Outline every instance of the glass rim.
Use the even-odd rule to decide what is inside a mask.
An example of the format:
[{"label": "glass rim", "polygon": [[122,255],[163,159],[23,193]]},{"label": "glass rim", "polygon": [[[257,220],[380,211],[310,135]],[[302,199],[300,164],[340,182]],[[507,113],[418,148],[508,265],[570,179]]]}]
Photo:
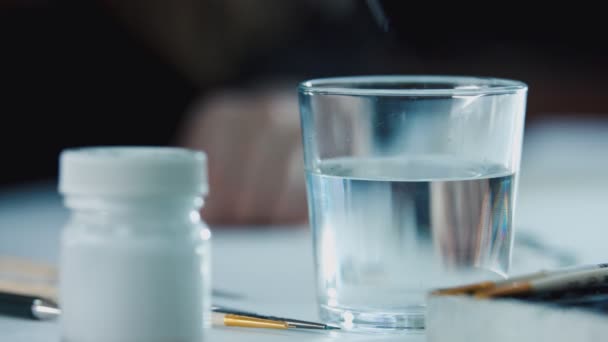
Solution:
[{"label": "glass rim", "polygon": [[[526,92],[528,87],[525,83],[516,80],[488,77],[435,75],[373,75],[369,76],[356,76],[321,78],[307,80],[300,83],[298,88],[299,92],[306,94],[360,96],[452,96],[456,95],[469,96],[510,94],[521,92]],[[438,85],[434,88],[428,88],[429,85]],[[403,85],[403,88],[394,86]]]}]

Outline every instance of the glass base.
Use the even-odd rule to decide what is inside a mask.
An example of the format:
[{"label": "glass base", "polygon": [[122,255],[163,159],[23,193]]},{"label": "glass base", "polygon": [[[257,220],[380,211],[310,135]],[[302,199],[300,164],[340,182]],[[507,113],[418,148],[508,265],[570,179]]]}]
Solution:
[{"label": "glass base", "polygon": [[320,316],[322,320],[328,324],[339,326],[346,330],[351,330],[377,332],[383,333],[398,332],[402,332],[423,333],[425,328],[425,306],[414,306],[406,307],[398,311],[391,311],[355,310],[351,308],[344,308],[324,305],[320,305]]}]

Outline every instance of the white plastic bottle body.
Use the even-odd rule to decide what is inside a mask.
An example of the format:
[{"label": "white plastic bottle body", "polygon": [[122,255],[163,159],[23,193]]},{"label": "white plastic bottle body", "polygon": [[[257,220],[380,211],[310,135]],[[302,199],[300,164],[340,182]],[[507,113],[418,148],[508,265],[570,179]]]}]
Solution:
[{"label": "white plastic bottle body", "polygon": [[210,233],[204,222],[200,220],[197,206],[179,207],[162,204],[150,205],[144,202],[126,203],[99,206],[103,201],[97,201],[93,209],[86,203],[81,209],[73,200],[73,213],[63,232],[60,267],[60,295],[62,338],[63,342],[167,342],[199,342],[203,340],[210,307]]}]

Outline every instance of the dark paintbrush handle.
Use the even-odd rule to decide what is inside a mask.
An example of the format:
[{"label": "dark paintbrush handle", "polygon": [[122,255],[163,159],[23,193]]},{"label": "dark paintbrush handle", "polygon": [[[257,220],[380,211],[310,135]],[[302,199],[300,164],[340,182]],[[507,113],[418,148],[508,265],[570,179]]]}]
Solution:
[{"label": "dark paintbrush handle", "polygon": [[7,293],[0,292],[0,314],[9,316],[25,318],[32,319],[37,319],[32,310],[34,305],[39,298],[31,296],[17,294]]}]

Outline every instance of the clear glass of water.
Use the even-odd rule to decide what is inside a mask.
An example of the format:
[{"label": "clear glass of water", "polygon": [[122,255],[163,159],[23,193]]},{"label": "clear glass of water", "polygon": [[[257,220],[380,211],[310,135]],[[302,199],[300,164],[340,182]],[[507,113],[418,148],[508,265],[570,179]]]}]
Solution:
[{"label": "clear glass of water", "polygon": [[300,83],[299,92],[310,223],[312,228],[320,315],[325,321],[353,329],[424,329],[425,296],[431,289],[505,277],[509,267],[513,240],[513,219],[524,123],[527,86],[519,81],[490,78],[430,76],[372,76],[319,79]]}]

